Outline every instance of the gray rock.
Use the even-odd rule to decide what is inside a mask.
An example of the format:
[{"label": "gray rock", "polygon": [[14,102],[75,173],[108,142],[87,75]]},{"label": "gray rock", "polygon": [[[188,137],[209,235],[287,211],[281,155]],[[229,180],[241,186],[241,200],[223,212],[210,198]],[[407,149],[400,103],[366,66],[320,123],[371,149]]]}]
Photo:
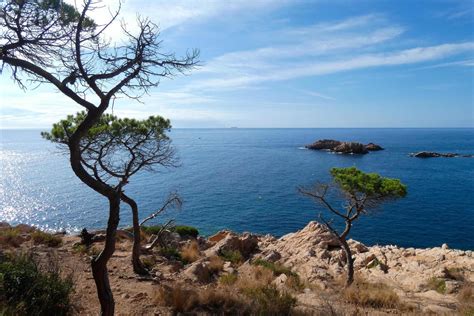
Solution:
[{"label": "gray rock", "polygon": [[318,140],[312,144],[304,146],[309,149],[318,150],[331,150],[335,148],[337,146],[341,144],[341,142],[336,140],[322,139],[324,140]]},{"label": "gray rock", "polygon": [[384,148],[383,148],[379,145],[372,143],[368,143],[370,144],[365,145],[365,148],[369,151],[377,151],[384,150]]},{"label": "gray rock", "polygon": [[206,265],[201,261],[196,261],[183,271],[183,274],[188,278],[196,282],[203,283],[207,283],[210,281],[211,275],[210,271]]},{"label": "gray rock", "polygon": [[366,154],[369,152],[368,151],[364,145],[360,143],[354,142],[344,142],[339,145],[335,147],[332,149],[334,152],[348,154]]}]

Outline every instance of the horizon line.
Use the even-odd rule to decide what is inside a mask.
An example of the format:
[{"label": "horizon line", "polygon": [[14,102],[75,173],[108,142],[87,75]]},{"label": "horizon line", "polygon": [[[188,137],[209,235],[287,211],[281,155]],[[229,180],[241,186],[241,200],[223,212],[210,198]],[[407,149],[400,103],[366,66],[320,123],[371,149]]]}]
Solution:
[{"label": "horizon line", "polygon": [[[474,129],[474,126],[442,127],[433,126],[431,127],[172,127],[171,130],[176,129],[230,129],[234,130],[239,129]],[[4,128],[0,127],[0,131],[15,130],[35,130],[50,129],[51,127],[17,127]]]}]

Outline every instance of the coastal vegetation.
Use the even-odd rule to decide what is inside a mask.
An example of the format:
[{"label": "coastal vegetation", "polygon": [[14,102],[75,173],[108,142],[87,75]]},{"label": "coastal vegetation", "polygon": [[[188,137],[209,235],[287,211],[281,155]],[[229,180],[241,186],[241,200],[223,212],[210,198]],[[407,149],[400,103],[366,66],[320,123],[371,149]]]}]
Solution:
[{"label": "coastal vegetation", "polygon": [[118,46],[104,38],[103,33],[119,17],[119,10],[111,14],[110,20],[102,25],[96,24],[88,15],[99,7],[93,0],[86,0],[81,7],[77,9],[60,1],[8,1],[1,5],[0,26],[2,42],[0,48],[0,60],[5,68],[9,68],[13,79],[20,87],[25,88],[24,78],[35,85],[49,85],[86,110],[84,117],[67,138],[67,147],[69,152],[71,168],[82,182],[101,195],[109,202],[109,214],[103,251],[91,261],[92,273],[95,281],[103,315],[114,315],[114,301],[108,278],[107,265],[115,250],[117,228],[119,223],[120,203],[122,199],[122,182],[115,185],[103,182],[91,174],[91,170],[84,162],[83,149],[80,144],[118,97],[137,100],[152,87],[156,87],[162,78],[187,71],[196,65],[199,52],[195,50],[178,59],[174,54],[163,53],[157,26],[147,19],[139,17],[137,20],[138,32],[127,31],[126,23],[122,25],[123,42]]},{"label": "coastal vegetation", "polygon": [[[472,282],[474,275],[470,269],[474,261],[473,251],[464,251],[440,247],[425,249],[404,248],[396,246],[366,246],[354,240],[347,240],[354,257],[355,280],[351,286],[341,289],[346,280],[340,277],[347,259],[337,237],[322,224],[311,221],[304,229],[279,238],[251,234],[222,231],[212,236],[194,238],[173,233],[165,241],[169,248],[158,246],[142,254],[142,261],[149,271],[149,276],[135,275],[129,259],[133,248],[134,238],[124,230],[118,231],[117,253],[111,260],[110,278],[118,297],[116,310],[128,315],[174,314],[179,313],[197,314],[286,315],[345,315],[349,313],[386,315],[401,314],[452,314],[471,315],[474,303]],[[25,225],[12,226],[1,222],[0,235],[10,235],[14,230],[17,243],[2,243],[0,254],[0,310],[6,315],[41,315],[92,314],[97,311],[98,301],[94,291],[94,281],[90,276],[90,263],[100,252],[104,239],[98,237],[93,246],[83,248],[80,235],[51,235],[62,240],[59,246],[51,246],[46,243],[35,244],[32,235],[38,230]],[[233,257],[218,254],[232,252],[240,254],[241,260],[228,261]],[[101,234],[93,232],[95,237]]]},{"label": "coastal vegetation", "polygon": [[[140,238],[141,238],[138,206],[135,200],[125,193],[125,187],[130,181],[133,176],[144,170],[149,171],[156,171],[157,167],[169,168],[177,166],[177,160],[170,140],[166,133],[171,127],[170,121],[158,116],[152,116],[147,119],[141,120],[124,118],[120,119],[113,115],[104,114],[80,141],[81,161],[88,174],[98,182],[121,190],[120,199],[130,207],[132,211],[134,243],[132,254],[132,262],[135,273],[144,275],[148,273],[140,260]],[[69,138],[86,118],[86,112],[81,112],[74,115],[70,115],[65,119],[53,125],[51,132],[43,132],[42,136],[46,139],[58,144],[61,150],[68,152]]]},{"label": "coastal vegetation", "polygon": [[[347,168],[333,168],[330,172],[333,178],[334,184],[317,184],[311,188],[306,188],[300,187],[299,190],[302,194],[311,198],[316,202],[324,207],[332,214],[343,220],[344,224],[344,231],[338,232],[331,221],[325,220],[321,213],[319,219],[323,222],[330,232],[336,236],[341,246],[344,250],[347,264],[347,272],[346,287],[350,286],[354,280],[354,261],[351,250],[347,241],[348,236],[354,223],[360,216],[369,214],[379,207],[384,202],[403,197],[407,194],[407,187],[397,179],[385,178],[375,173],[366,173],[354,167]],[[335,189],[340,192],[344,200],[343,206],[342,210],[332,206],[330,198],[331,191]]]},{"label": "coastal vegetation", "polygon": [[58,266],[59,262],[54,260],[44,263],[47,267],[41,269],[37,260],[33,258],[32,254],[19,254],[12,253],[0,256],[0,315],[17,315],[21,316],[34,315],[43,316],[56,315],[61,316],[69,315],[72,311],[72,307],[71,294],[74,288],[72,277],[71,275],[63,277]]}]

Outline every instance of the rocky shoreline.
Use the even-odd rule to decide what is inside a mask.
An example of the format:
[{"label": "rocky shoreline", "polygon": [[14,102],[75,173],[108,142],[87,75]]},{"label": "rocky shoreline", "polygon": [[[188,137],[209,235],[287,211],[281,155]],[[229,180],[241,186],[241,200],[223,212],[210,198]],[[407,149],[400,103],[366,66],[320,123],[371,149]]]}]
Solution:
[{"label": "rocky shoreline", "polygon": [[[149,315],[157,314],[168,315],[173,313],[172,308],[161,301],[157,304],[156,291],[165,287],[174,288],[177,284],[199,292],[212,290],[231,290],[250,274],[261,273],[267,268],[283,271],[265,277],[268,283],[283,293],[289,292],[295,299],[294,310],[304,314],[324,315],[327,311],[324,300],[330,301],[337,315],[346,315],[345,311],[359,310],[370,315],[401,314],[456,314],[466,308],[474,307],[461,300],[459,296],[467,290],[471,291],[474,280],[474,251],[449,249],[448,245],[427,249],[405,248],[393,245],[379,246],[367,246],[355,240],[348,241],[355,259],[356,279],[365,284],[375,284],[394,294],[398,303],[394,308],[366,306],[356,306],[342,296],[341,281],[344,277],[345,256],[336,238],[319,223],[311,222],[301,230],[278,238],[247,233],[239,234],[229,231],[222,231],[208,238],[183,236],[171,232],[164,236],[169,249],[176,249],[181,255],[170,258],[158,249],[147,249],[147,240],[142,246],[142,259],[149,267],[151,275],[145,278],[136,276],[131,269],[130,261],[132,238],[128,232],[119,230],[117,250],[110,264],[111,286],[117,298],[118,310],[124,314]],[[3,223],[0,227],[0,233],[16,228],[20,232],[6,245],[5,237],[0,238],[2,245],[1,251],[30,251],[41,257],[53,251],[64,269],[73,269],[77,275],[75,298],[80,306],[78,314],[92,314],[99,309],[89,265],[91,250],[80,252],[80,236],[56,234],[63,243],[54,247],[37,243],[32,234],[36,229],[23,225],[13,228]],[[102,243],[99,238],[92,248],[100,249]],[[234,279],[238,282],[225,285],[222,280]],[[188,249],[194,249],[191,256]]]}]

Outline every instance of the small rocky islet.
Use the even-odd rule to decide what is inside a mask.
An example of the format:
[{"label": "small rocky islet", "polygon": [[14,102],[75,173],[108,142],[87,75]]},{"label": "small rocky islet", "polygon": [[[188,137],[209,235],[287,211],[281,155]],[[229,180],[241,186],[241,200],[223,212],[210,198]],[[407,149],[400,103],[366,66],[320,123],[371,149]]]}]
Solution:
[{"label": "small rocky islet", "polygon": [[[332,152],[340,154],[366,154],[372,151],[380,151],[385,149],[381,146],[374,143],[363,144],[359,142],[353,142],[341,141],[330,139],[321,139],[323,140],[318,140],[311,144],[306,145],[305,148],[312,150],[323,150]],[[442,153],[430,151],[422,151],[418,152],[409,154],[410,157],[421,158],[456,158],[460,157],[467,158],[473,158],[474,154],[445,153]]]},{"label": "small rocky islet", "polygon": [[448,153],[442,153],[427,151],[420,151],[422,152],[412,153],[410,155],[411,157],[422,158],[455,158],[459,157],[470,158],[474,157],[474,154],[468,154]]},{"label": "small rocky islet", "polygon": [[324,140],[319,140],[311,144],[305,146],[305,148],[313,150],[325,150],[337,153],[346,154],[366,154],[372,151],[379,151],[384,149],[379,145],[371,143],[365,145],[361,143],[357,142],[349,142],[327,139],[322,139]]}]

